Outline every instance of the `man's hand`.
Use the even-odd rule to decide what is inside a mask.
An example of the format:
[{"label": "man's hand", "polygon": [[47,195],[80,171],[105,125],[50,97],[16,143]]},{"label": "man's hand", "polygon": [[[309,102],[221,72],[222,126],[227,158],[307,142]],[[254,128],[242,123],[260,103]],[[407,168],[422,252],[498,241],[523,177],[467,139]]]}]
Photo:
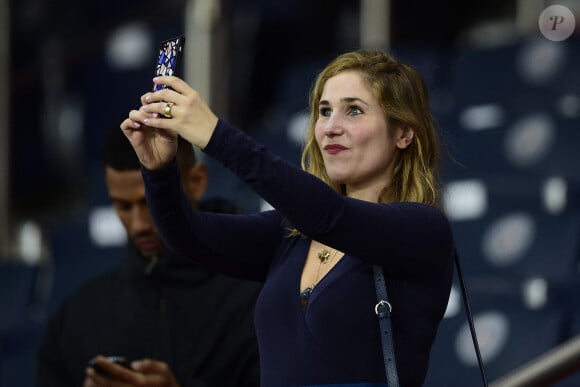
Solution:
[{"label": "man's hand", "polygon": [[97,356],[94,360],[94,365],[104,372],[103,373],[97,372],[93,366],[86,369],[86,378],[83,387],[128,387],[132,386],[145,387],[179,387],[174,375],[168,366],[165,362],[149,359],[138,360],[131,363],[131,369],[128,369],[121,365],[113,363],[103,356]]}]

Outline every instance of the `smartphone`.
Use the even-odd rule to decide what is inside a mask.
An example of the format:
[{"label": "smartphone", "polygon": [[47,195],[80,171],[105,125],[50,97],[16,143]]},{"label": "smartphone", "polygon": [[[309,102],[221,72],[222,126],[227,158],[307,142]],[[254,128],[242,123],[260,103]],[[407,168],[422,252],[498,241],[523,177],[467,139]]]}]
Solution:
[{"label": "smartphone", "polygon": [[[126,358],[119,356],[109,356],[108,355],[107,360],[113,363],[118,364],[128,369],[132,369],[130,364],[128,360]],[[107,372],[96,364],[94,359],[90,361],[89,366],[93,368],[98,374],[105,376],[109,376]]]},{"label": "smartphone", "polygon": [[[185,40],[185,36],[179,36],[160,42],[156,65],[155,76],[161,76],[163,75],[170,76],[174,75],[182,77],[181,70],[181,63]],[[167,86],[156,84],[153,89],[155,91],[160,90]]]}]

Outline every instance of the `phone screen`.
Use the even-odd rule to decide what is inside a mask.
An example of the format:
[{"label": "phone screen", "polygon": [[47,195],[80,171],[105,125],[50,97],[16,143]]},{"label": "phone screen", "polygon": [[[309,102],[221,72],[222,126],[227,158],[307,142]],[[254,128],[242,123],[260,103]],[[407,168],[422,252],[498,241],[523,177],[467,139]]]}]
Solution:
[{"label": "phone screen", "polygon": [[[181,36],[160,42],[159,50],[155,73],[155,76],[165,75],[170,76],[174,75],[179,76],[181,55],[184,47],[185,37]],[[166,86],[162,85],[156,85],[154,87],[154,91],[160,90]]]}]

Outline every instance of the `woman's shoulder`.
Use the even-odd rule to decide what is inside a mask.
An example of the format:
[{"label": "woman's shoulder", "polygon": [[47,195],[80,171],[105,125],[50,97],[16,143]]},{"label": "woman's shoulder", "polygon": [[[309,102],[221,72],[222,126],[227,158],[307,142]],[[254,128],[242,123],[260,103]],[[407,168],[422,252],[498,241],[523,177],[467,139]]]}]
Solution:
[{"label": "woman's shoulder", "polygon": [[401,201],[403,202],[398,202],[386,204],[396,211],[400,211],[410,217],[412,221],[415,217],[419,217],[423,221],[431,221],[439,223],[440,222],[449,224],[448,218],[443,209],[437,206],[423,203],[408,201]]}]

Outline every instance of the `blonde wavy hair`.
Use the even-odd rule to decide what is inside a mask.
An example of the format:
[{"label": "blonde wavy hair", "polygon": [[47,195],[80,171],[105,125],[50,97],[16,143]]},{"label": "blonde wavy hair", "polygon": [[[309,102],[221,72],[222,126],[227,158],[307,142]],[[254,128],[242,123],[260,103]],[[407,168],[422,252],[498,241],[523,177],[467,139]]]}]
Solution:
[{"label": "blonde wavy hair", "polygon": [[441,144],[438,131],[430,112],[426,85],[417,71],[411,66],[396,60],[391,56],[379,50],[359,50],[339,55],[318,76],[310,93],[310,116],[306,140],[301,159],[302,168],[323,180],[338,192],[345,194],[345,186],[333,183],[327,175],[321,152],[315,140],[315,125],[319,116],[319,102],[326,82],[335,75],[347,71],[355,71],[359,73],[379,103],[390,125],[397,127],[410,128],[414,131],[413,142],[405,149],[401,150],[391,183],[385,182],[385,186],[379,195],[378,202],[385,203],[403,201],[410,201],[439,206],[439,182],[438,170]]}]

